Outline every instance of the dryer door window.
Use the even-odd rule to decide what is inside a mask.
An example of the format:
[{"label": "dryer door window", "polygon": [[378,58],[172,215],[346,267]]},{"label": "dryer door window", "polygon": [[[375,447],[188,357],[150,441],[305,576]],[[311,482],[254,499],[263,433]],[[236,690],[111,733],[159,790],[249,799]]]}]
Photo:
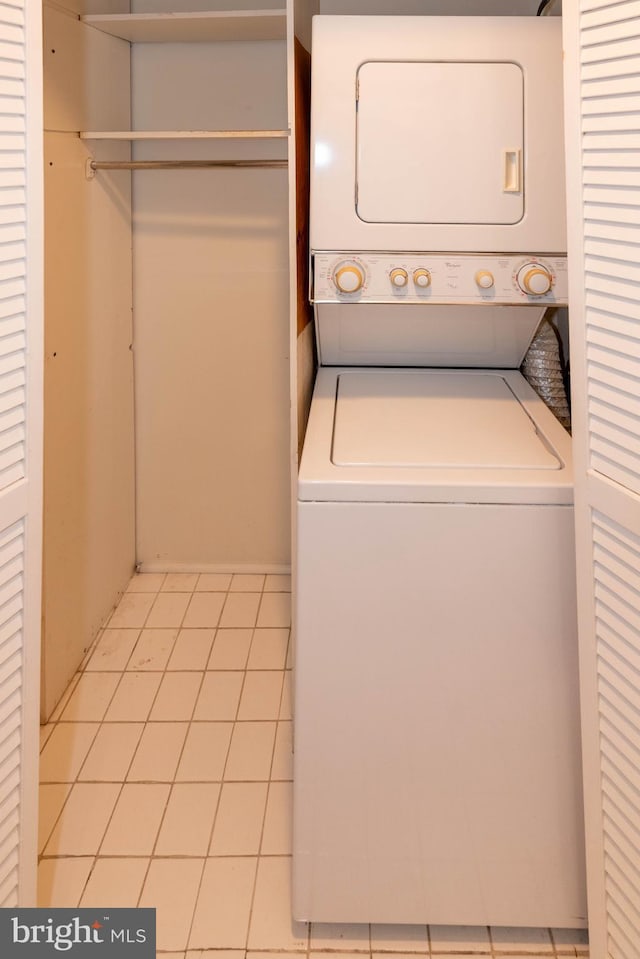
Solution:
[{"label": "dryer door window", "polygon": [[523,70],[516,64],[508,62],[403,62],[367,61],[359,67],[357,89],[357,167],[356,212],[363,221],[379,223],[472,224],[516,224],[522,219],[525,209]]}]

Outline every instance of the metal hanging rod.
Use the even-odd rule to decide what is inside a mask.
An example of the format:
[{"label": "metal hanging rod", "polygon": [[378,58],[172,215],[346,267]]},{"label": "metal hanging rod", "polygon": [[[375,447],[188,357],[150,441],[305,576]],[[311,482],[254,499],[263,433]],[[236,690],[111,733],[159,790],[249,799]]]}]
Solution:
[{"label": "metal hanging rod", "polygon": [[198,168],[285,168],[289,165],[287,159],[259,160],[159,160],[123,161],[104,161],[92,159],[88,159],[86,164],[87,178],[93,178],[97,170],[144,170]]}]

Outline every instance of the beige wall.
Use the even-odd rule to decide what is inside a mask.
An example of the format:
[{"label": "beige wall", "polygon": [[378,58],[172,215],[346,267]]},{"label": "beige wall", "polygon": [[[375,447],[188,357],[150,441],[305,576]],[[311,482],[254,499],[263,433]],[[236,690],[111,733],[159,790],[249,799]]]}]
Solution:
[{"label": "beige wall", "polygon": [[[45,413],[42,714],[48,717],[134,568],[133,401],[131,335],[130,177],[125,173],[110,173],[88,181],[84,171],[90,147],[77,138],[79,129],[113,125],[126,128],[129,123],[129,45],[91,30],[71,15],[48,7],[45,11]],[[101,158],[127,157],[129,145],[101,145]],[[105,84],[105,74],[118,79]]]},{"label": "beige wall", "polygon": [[[516,16],[535,15],[540,0],[320,0],[320,12],[325,14],[418,15],[455,15],[478,16],[497,16],[501,15]],[[560,0],[556,1],[556,8],[561,6]]]},{"label": "beige wall", "polygon": [[[136,394],[137,556],[144,569],[286,568],[290,561],[289,535],[288,204],[287,170],[219,169],[134,173],[134,337]],[[132,48],[133,123],[143,129],[286,129],[286,49],[283,41],[218,44],[144,44]],[[286,158],[286,140],[155,143],[135,146],[137,158]]]}]

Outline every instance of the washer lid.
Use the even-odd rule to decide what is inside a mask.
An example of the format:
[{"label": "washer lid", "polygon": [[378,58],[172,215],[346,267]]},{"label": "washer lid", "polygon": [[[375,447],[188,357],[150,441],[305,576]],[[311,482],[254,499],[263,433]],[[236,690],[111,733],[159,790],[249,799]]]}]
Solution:
[{"label": "washer lid", "polygon": [[331,462],[337,466],[491,469],[562,469],[562,464],[501,375],[488,373],[406,370],[368,370],[345,370],[338,375]]}]

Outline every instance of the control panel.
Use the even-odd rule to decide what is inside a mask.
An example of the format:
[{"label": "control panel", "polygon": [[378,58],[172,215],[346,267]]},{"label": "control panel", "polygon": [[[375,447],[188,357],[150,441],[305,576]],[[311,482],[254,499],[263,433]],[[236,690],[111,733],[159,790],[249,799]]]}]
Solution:
[{"label": "control panel", "polygon": [[361,253],[321,253],[313,254],[312,301],[318,302],[413,303],[455,304],[487,303],[500,305],[530,303],[566,305],[568,296],[567,261],[564,256],[475,254]]}]

